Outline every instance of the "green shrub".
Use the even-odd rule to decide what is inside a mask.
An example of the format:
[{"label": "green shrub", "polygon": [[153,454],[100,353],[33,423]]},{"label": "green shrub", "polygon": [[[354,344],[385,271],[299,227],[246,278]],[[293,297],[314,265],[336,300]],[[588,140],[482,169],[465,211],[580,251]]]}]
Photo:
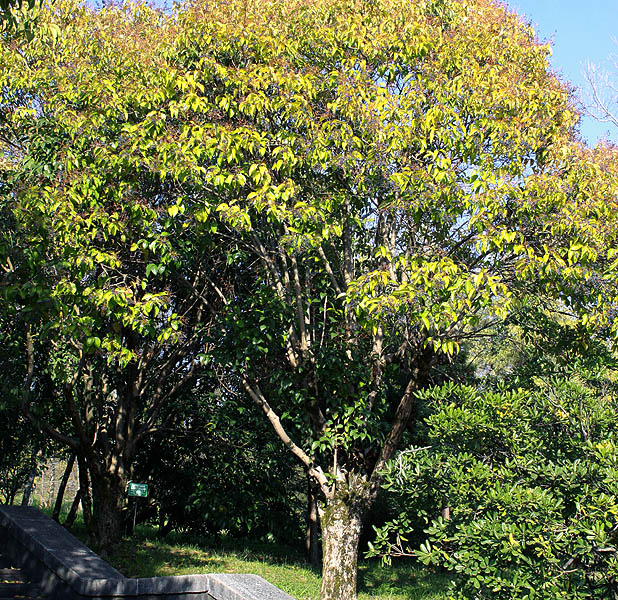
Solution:
[{"label": "green shrub", "polygon": [[[426,420],[428,447],[406,450],[390,465],[385,484],[392,494],[400,516],[379,530],[371,554],[387,556],[412,554],[426,564],[440,565],[455,574],[453,593],[454,598],[501,599],[615,598],[618,591],[618,445],[615,397],[600,393],[579,376],[539,385],[536,391],[481,392],[469,387],[449,385],[429,391],[423,399],[436,409]],[[424,522],[426,541],[416,545],[411,535]],[[448,519],[442,514],[448,506]]]}]

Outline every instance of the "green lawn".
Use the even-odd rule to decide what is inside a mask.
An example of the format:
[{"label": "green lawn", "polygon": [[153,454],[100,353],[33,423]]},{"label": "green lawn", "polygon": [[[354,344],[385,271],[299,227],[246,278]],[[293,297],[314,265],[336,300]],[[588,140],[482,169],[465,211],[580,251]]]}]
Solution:
[{"label": "green lawn", "polygon": [[[236,541],[228,541],[215,547],[202,544],[187,544],[179,541],[161,542],[144,529],[131,539],[126,539],[108,559],[110,563],[126,575],[132,577],[162,576],[198,573],[251,573],[260,575],[298,600],[319,600],[320,577],[317,570],[311,568],[294,552],[273,544],[256,544],[244,545]],[[408,561],[395,563],[390,567],[383,566],[379,561],[362,561],[359,568],[359,600],[446,600],[449,577],[431,572]]]}]

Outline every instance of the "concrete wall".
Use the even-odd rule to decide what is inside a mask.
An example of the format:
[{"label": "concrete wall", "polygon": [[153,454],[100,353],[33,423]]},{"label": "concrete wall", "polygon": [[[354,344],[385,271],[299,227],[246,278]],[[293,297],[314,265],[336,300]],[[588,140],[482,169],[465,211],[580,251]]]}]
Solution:
[{"label": "concrete wall", "polygon": [[41,585],[44,597],[59,600],[128,600],[132,598],[142,600],[295,600],[257,575],[209,574],[132,579],[126,578],[73,536],[65,529],[39,511],[30,507],[0,506],[0,552],[6,556],[17,566],[24,568],[32,581]]}]

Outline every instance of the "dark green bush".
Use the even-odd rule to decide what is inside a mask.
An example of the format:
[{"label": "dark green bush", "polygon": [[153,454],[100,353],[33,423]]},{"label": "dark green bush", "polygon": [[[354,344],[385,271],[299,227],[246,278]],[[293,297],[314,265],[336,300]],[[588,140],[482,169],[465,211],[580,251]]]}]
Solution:
[{"label": "dark green bush", "polygon": [[[482,392],[470,387],[447,385],[429,391],[423,399],[436,410],[427,419],[427,447],[407,449],[391,464],[386,481],[400,516],[379,530],[371,554],[387,556],[411,554],[426,564],[439,565],[456,574],[453,592],[454,598],[495,599],[554,599],[615,598],[618,591],[618,445],[617,402],[612,393],[602,393],[583,376],[545,382],[537,381],[537,390]],[[414,530],[425,524],[425,542],[414,544]]]}]

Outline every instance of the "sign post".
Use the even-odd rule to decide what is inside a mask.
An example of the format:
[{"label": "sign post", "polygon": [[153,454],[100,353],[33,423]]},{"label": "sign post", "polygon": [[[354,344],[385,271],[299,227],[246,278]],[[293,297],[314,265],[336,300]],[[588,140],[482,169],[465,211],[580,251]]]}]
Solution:
[{"label": "sign post", "polygon": [[133,532],[135,532],[136,520],[137,502],[137,497],[147,497],[148,493],[148,484],[129,482],[128,487],[128,496],[136,498],[134,502]]}]

